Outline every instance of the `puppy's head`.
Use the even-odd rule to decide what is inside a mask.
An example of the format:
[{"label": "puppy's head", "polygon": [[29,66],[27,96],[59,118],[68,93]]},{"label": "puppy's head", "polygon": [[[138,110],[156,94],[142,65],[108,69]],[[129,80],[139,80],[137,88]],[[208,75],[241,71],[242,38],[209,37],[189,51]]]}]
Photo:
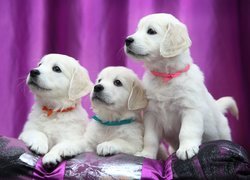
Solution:
[{"label": "puppy's head", "polygon": [[140,82],[135,73],[131,70],[124,67],[107,67],[101,71],[97,78],[96,83],[92,92],[91,93],[91,100],[94,110],[99,109],[104,109],[117,111],[126,110],[130,111],[142,109],[147,105],[147,100],[145,92]]},{"label": "puppy's head", "polygon": [[48,54],[43,57],[36,68],[32,69],[29,74],[26,81],[29,87],[34,94],[38,97],[50,99],[60,99],[58,98],[73,100],[73,101],[79,99],[83,96],[90,92],[92,88],[92,84],[89,77],[88,72],[73,58],[65,55],[57,54]]},{"label": "puppy's head", "polygon": [[186,26],[173,16],[169,14],[165,14],[153,14],[143,17],[138,24],[137,31],[133,34],[127,37],[124,48],[126,53],[131,56],[137,59],[147,60],[149,61],[153,59],[162,59],[162,57],[167,58],[176,56],[183,52],[191,46],[191,40],[190,40]]}]

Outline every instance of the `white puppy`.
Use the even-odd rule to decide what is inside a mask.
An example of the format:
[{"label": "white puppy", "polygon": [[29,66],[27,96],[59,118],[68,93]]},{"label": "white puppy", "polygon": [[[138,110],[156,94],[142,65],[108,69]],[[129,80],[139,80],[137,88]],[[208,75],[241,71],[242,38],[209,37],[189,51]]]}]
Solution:
[{"label": "white puppy", "polygon": [[110,155],[120,153],[134,154],[142,150],[143,140],[143,125],[141,121],[141,111],[147,104],[146,94],[139,80],[133,71],[124,67],[107,67],[101,71],[99,75],[93,90],[91,93],[91,99],[93,110],[96,114],[88,125],[84,138],[85,148],[84,146],[85,151],[96,151],[98,155]]},{"label": "white puppy", "polygon": [[19,139],[23,140],[30,149],[38,154],[45,155],[42,160],[43,164],[49,166],[53,166],[62,160],[62,157],[75,155],[81,153],[81,146],[79,141],[82,139],[88,120],[88,115],[81,105],[81,97],[87,95],[91,90],[93,85],[89,78],[88,73],[76,60],[69,56],[57,54],[50,54],[43,57],[37,68],[31,70],[27,78],[27,83],[32,92],[35,96],[36,102],[33,106],[23,130],[19,137]]},{"label": "white puppy", "polygon": [[186,26],[170,14],[152,14],[141,19],[138,25],[137,31],[126,39],[125,52],[135,58],[143,61],[147,69],[143,80],[149,102],[148,106],[145,113],[145,126],[144,149],[139,155],[151,158],[156,158],[159,142],[163,138],[169,142],[171,152],[177,151],[177,157],[184,160],[193,156],[198,152],[199,146],[202,142],[221,139],[231,140],[231,134],[227,119],[223,114],[229,107],[236,117],[238,113],[235,101],[230,97],[226,97],[216,102],[207,90],[204,84],[204,77],[198,66],[194,64],[189,51],[191,44]]}]

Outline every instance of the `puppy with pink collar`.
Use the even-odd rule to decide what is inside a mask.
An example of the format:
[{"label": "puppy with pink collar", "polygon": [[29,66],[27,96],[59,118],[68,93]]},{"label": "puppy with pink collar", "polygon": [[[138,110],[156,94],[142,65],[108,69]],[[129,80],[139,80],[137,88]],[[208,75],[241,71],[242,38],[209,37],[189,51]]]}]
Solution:
[{"label": "puppy with pink collar", "polygon": [[227,118],[223,114],[229,109],[238,118],[238,110],[235,101],[230,97],[225,97],[216,101],[208,91],[204,84],[204,78],[203,74],[198,66],[194,64],[189,49],[191,43],[186,26],[173,16],[169,14],[161,14],[154,14],[143,17],[138,24],[137,31],[133,34],[127,37],[125,47],[125,52],[139,61],[143,61],[146,67],[146,71],[143,80],[143,82],[149,102],[145,111],[144,122],[145,126],[144,145],[144,150],[137,155],[155,159],[159,146],[160,140],[166,140],[170,145],[170,152],[176,152],[177,157],[183,160],[191,158],[197,153],[202,142],[222,139],[227,140],[231,140],[231,133]]}]

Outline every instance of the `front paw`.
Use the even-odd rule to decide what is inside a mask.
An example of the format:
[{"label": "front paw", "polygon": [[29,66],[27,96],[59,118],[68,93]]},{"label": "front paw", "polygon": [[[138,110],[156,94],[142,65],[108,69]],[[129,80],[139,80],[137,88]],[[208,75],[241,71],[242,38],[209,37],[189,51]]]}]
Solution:
[{"label": "front paw", "polygon": [[35,152],[36,154],[43,155],[47,153],[48,151],[48,144],[47,139],[38,137],[35,137],[28,134],[24,134],[19,137],[19,139],[20,139],[29,147],[31,151]]},{"label": "front paw", "polygon": [[197,154],[199,150],[199,146],[197,145],[188,145],[184,146],[180,146],[176,153],[176,155],[179,159],[184,160],[192,158],[193,156]]},{"label": "front paw", "polygon": [[104,142],[102,143],[97,146],[97,154],[103,156],[111,155],[116,154],[120,152],[120,148],[114,143],[110,142]]},{"label": "front paw", "polygon": [[61,156],[59,154],[55,153],[49,153],[51,152],[47,153],[42,159],[42,162],[43,166],[49,169],[50,168],[52,168],[58,165],[62,160]]},{"label": "front paw", "polygon": [[150,152],[144,150],[140,152],[138,152],[134,155],[137,156],[139,156],[152,159],[156,159],[156,154],[154,154]]},{"label": "front paw", "polygon": [[83,152],[80,147],[72,147],[69,145],[64,145],[63,147],[63,145],[59,148],[61,149],[60,154],[63,158],[70,158],[75,156]]},{"label": "front paw", "polygon": [[36,142],[34,143],[29,146],[30,150],[34,152],[39,155],[43,155],[47,153],[48,151],[48,145],[46,144],[42,144],[41,142],[39,143],[40,142]]}]

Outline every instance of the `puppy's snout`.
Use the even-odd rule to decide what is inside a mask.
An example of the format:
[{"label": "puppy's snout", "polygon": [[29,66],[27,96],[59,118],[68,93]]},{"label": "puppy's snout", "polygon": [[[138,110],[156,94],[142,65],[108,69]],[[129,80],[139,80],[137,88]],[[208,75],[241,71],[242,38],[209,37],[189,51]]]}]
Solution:
[{"label": "puppy's snout", "polygon": [[36,69],[34,69],[30,71],[30,76],[33,77],[38,77],[36,76],[40,75],[40,71]]},{"label": "puppy's snout", "polygon": [[97,85],[95,85],[94,88],[94,92],[100,92],[104,90],[104,89],[103,85],[99,84]]},{"label": "puppy's snout", "polygon": [[134,40],[134,39],[130,37],[126,39],[125,42],[126,46],[128,46],[135,41]]}]

